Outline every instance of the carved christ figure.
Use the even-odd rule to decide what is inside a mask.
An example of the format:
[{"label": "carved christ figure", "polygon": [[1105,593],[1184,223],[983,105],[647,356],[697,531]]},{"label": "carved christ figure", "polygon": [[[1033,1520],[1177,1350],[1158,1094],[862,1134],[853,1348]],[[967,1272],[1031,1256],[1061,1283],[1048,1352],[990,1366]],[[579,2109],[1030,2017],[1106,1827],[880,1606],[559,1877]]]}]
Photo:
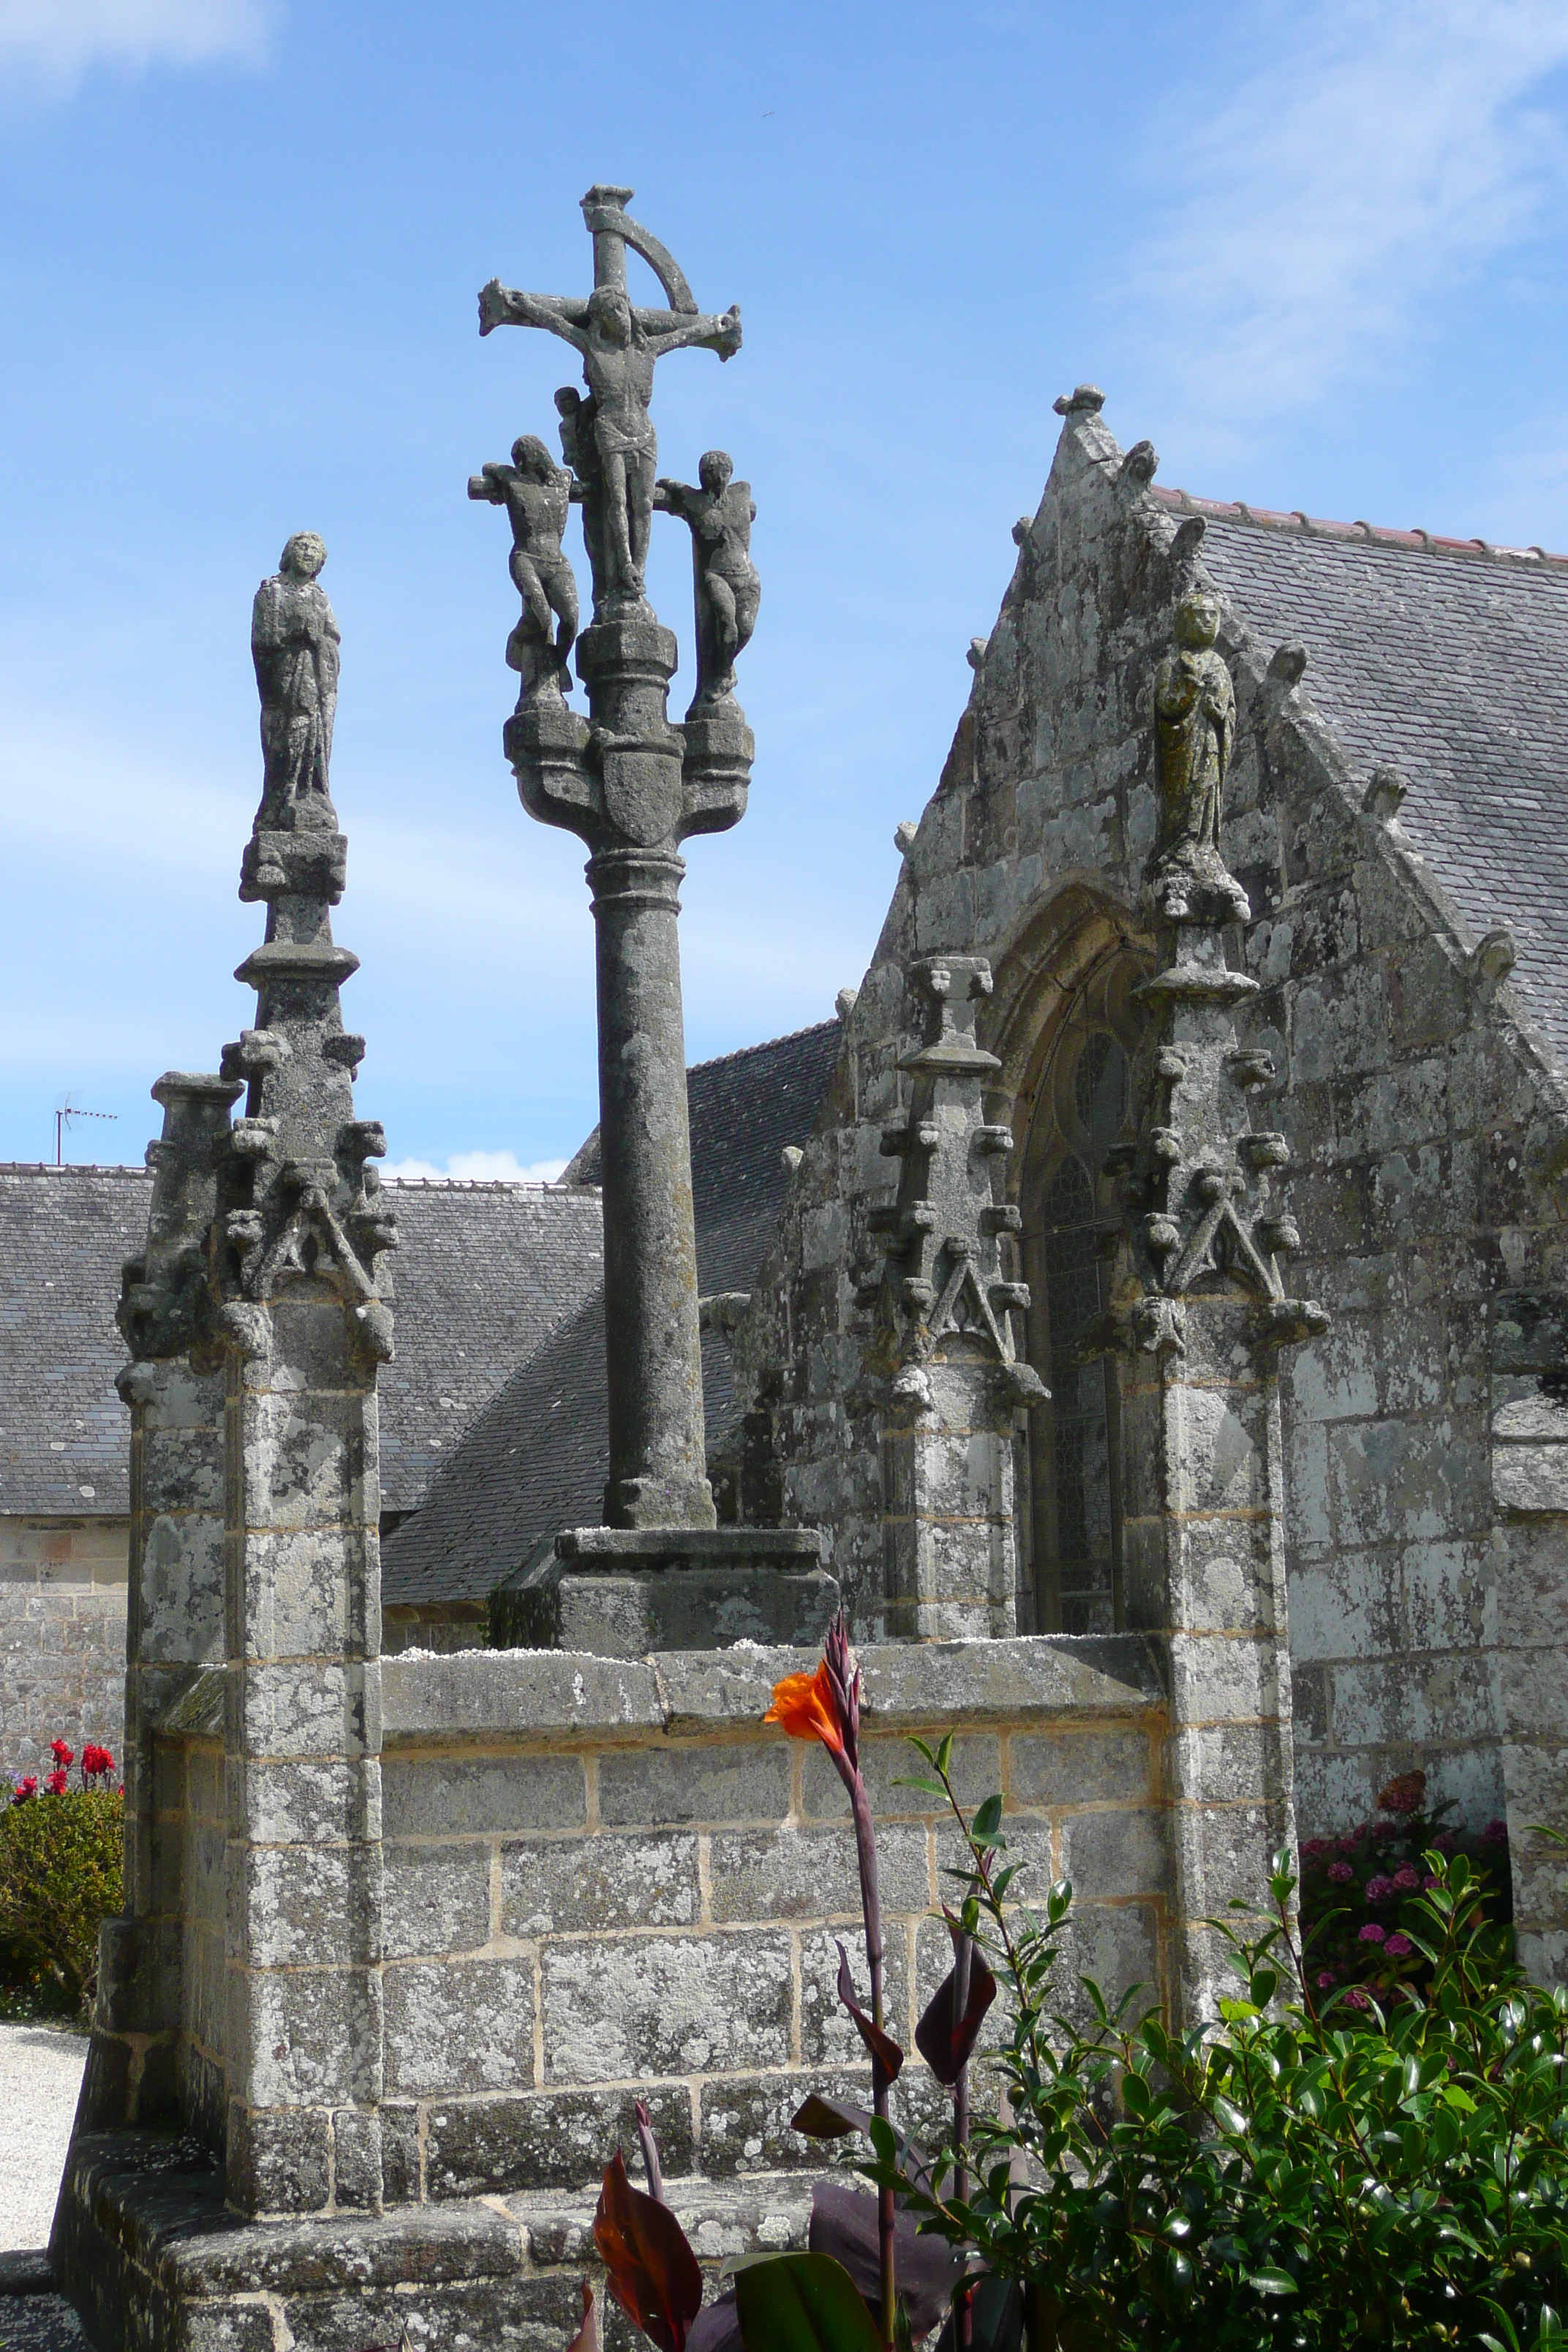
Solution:
[{"label": "carved christ figure", "polygon": [[593,429],[602,482],[608,591],[634,600],[642,598],[657,469],[657,437],[649,413],[656,362],[671,351],[691,345],[712,349],[725,361],[742,346],[740,317],[735,307],[722,316],[639,311],[618,287],[600,286],[586,299],[541,296],[506,289],[492,279],[479,297],[481,335],[504,323],[542,328],[560,336],[582,353],[584,377],[595,404]]},{"label": "carved christ figure", "polygon": [[[1246,895],[1226,866],[1218,848],[1223,797],[1235,728],[1235,694],[1227,665],[1215,649],[1220,611],[1214,597],[1197,593],[1182,598],[1175,614],[1176,651],[1161,661],[1154,678],[1160,833],[1148,883],[1150,897],[1167,917],[1179,920],[1217,912],[1211,902],[1222,900],[1226,917],[1246,920],[1250,909]],[[1194,908],[1194,898],[1211,903]]]},{"label": "carved christ figure", "polygon": [[529,434],[513,442],[510,465],[486,462],[479,476],[469,479],[469,497],[506,506],[514,538],[509,570],[522,600],[523,612],[509,640],[506,660],[523,676],[524,692],[544,674],[563,670],[579,623],[576,582],[561,543],[569,510],[572,476],[555,464],[542,441]]},{"label": "carved christ figure", "polygon": [[337,824],[331,803],[329,773],[340,664],[340,634],[327,594],[317,583],[328,553],[321,540],[310,531],[291,535],[283,551],[279,573],[261,583],[253,604],[252,651],[261,706],[260,730],[264,756],[264,788],[257,825],[276,828],[331,826]]},{"label": "carved christ figure", "polygon": [[693,709],[734,694],[734,663],[752,634],[760,603],[761,583],[749,553],[751,527],[756,512],[749,483],[732,481],[732,462],[726,452],[705,452],[699,466],[700,488],[664,478],[658,485],[668,510],[686,520],[692,533],[698,649],[698,685]]}]

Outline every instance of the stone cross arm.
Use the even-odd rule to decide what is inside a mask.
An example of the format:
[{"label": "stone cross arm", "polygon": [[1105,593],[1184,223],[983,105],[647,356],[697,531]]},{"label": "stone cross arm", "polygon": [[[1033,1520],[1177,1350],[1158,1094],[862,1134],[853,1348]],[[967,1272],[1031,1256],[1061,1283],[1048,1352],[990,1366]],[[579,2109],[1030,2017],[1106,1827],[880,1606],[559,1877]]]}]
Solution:
[{"label": "stone cross arm", "polygon": [[[503,324],[537,327],[556,334],[585,353],[590,342],[590,299],[540,295],[504,287],[494,278],[482,289],[479,299],[480,336]],[[726,361],[742,347],[742,326],[737,305],[721,314],[685,313],[668,308],[647,308],[628,305],[643,344],[656,358],[676,349],[691,346],[711,349]]]}]

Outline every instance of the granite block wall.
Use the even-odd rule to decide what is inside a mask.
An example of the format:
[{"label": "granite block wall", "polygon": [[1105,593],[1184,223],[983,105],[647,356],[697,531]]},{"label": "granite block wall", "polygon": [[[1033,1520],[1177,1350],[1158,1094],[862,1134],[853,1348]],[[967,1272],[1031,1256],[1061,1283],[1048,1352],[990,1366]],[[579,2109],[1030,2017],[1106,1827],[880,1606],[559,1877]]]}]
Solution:
[{"label": "granite block wall", "polygon": [[0,1517],[0,1770],[8,1775],[35,1771],[47,1759],[50,1739],[62,1737],[79,1755],[85,1740],[107,1744],[119,1759],[123,1730],[128,1526],[124,1520]]}]

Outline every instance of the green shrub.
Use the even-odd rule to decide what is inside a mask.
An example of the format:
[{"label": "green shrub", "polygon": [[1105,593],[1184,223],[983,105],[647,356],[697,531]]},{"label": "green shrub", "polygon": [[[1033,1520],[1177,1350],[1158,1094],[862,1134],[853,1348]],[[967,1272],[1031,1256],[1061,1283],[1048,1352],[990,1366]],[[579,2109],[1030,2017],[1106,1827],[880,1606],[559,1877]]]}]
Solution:
[{"label": "green shrub", "polygon": [[[1237,1917],[1224,1928],[1239,1984],[1216,2021],[1180,2038],[1128,1994],[1115,2012],[1086,1979],[1094,2023],[1083,2031],[1061,2015],[1065,1988],[1052,1985],[1072,1904],[1066,1882],[1050,1888],[1041,1917],[1019,1907],[995,1798],[963,1826],[970,1847],[960,1911],[999,1979],[1010,2016],[996,2063],[1008,2095],[1005,2114],[972,2124],[968,2195],[954,2194],[952,2146],[923,2176],[877,2126],[878,2162],[864,2168],[955,2244],[971,2244],[996,2280],[1023,2286],[1031,2352],[1263,2352],[1484,2346],[1504,2352],[1568,2342],[1556,2316],[1568,2286],[1568,1993],[1531,1987],[1510,1959],[1506,1930],[1489,1924],[1468,1860],[1429,1848],[1404,1916],[1427,1979],[1394,1982],[1385,2007],[1359,1987],[1319,1992],[1292,1915],[1297,1883],[1283,1852],[1275,1857],[1267,1925]],[[946,1745],[926,1758],[947,1785]]]},{"label": "green shrub", "polygon": [[71,2008],[89,2005],[95,1986],[99,1922],[121,1908],[122,1796],[110,1787],[89,1786],[27,1796],[0,1811],[0,1970],[5,1972],[12,2007],[54,2005],[45,1989],[53,1987]]}]

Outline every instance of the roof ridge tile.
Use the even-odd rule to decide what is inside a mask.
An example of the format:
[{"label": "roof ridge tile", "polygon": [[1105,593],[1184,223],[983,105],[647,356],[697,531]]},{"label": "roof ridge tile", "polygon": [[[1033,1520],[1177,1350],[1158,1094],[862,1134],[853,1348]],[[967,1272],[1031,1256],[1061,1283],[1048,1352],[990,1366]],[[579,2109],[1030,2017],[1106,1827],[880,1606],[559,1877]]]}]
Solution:
[{"label": "roof ridge tile", "polygon": [[1410,552],[1456,555],[1475,561],[1492,561],[1537,570],[1543,565],[1568,568],[1568,554],[1552,552],[1537,544],[1525,548],[1507,546],[1475,538],[1465,540],[1433,533],[1419,526],[1407,530],[1375,525],[1360,518],[1351,522],[1308,516],[1301,509],[1287,514],[1254,507],[1243,501],[1224,501],[1196,497],[1181,488],[1154,484],[1151,494],[1168,509],[1217,520],[1301,535],[1358,541]]}]

